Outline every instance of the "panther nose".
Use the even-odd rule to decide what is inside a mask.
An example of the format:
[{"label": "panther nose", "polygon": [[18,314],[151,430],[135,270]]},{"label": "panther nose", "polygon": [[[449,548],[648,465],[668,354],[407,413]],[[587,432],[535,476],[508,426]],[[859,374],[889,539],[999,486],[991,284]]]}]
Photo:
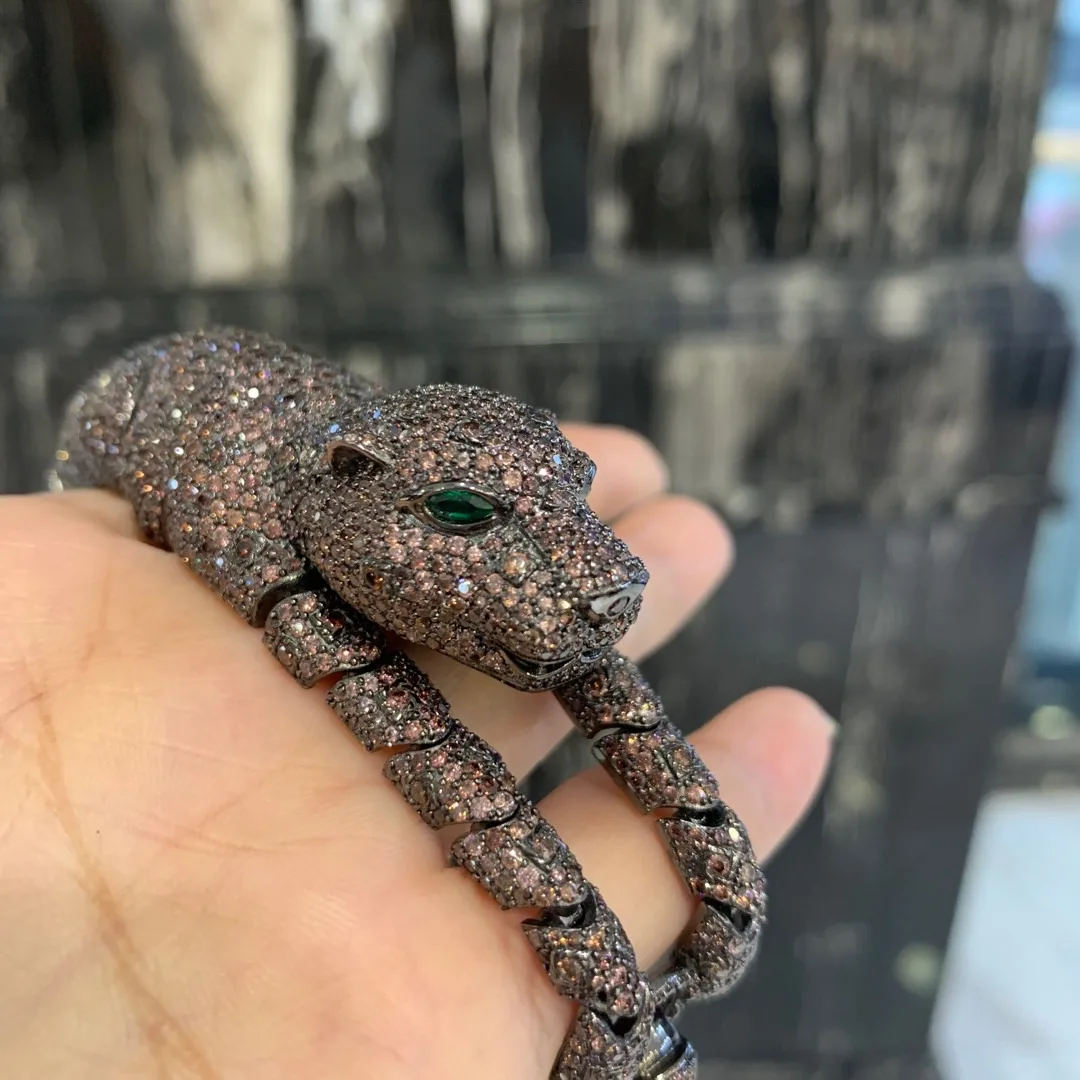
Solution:
[{"label": "panther nose", "polygon": [[604,618],[615,618],[626,612],[641,594],[645,586],[645,581],[634,581],[619,589],[596,596],[589,600],[589,609],[596,616]]}]

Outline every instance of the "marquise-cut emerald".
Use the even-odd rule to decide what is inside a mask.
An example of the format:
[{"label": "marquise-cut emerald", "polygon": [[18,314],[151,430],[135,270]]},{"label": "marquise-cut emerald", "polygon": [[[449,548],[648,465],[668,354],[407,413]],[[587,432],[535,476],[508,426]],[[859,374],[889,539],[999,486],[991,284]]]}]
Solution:
[{"label": "marquise-cut emerald", "polygon": [[465,489],[448,489],[428,496],[424,503],[425,510],[435,522],[454,528],[466,528],[478,526],[490,520],[495,514],[496,508],[489,500],[475,492]]}]

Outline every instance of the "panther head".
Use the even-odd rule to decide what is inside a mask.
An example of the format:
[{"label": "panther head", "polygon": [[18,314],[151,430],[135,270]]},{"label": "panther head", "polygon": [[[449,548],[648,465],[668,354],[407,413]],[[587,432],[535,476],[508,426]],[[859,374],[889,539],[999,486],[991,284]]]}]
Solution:
[{"label": "panther head", "polygon": [[552,415],[497,393],[477,388],[442,385],[400,391],[380,398],[324,432],[323,460],[297,505],[297,530],[310,560],[343,600],[386,629],[411,642],[426,645],[521,689],[544,690],[576,678],[622,637],[637,615],[648,574],[643,564],[585,504],[596,467],[561,434]]}]

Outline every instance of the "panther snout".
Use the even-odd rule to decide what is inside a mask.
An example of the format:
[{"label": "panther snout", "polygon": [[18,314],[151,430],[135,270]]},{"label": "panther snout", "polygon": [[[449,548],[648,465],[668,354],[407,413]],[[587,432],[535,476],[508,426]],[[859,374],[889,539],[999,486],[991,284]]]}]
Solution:
[{"label": "panther snout", "polygon": [[604,619],[615,618],[625,613],[639,597],[644,589],[645,581],[636,580],[616,590],[604,593],[588,600],[588,607],[593,616]]}]

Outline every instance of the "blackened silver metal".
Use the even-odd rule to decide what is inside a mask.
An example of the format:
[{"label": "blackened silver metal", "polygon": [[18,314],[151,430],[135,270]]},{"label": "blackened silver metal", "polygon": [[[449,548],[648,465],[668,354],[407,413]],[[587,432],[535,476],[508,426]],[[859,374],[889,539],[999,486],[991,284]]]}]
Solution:
[{"label": "blackened silver metal", "polygon": [[[451,846],[450,861],[468,871],[503,908],[520,908],[538,912],[522,925],[557,990],[581,1007],[551,1073],[556,1080],[652,1080],[660,1063],[674,1061],[676,1043],[688,1065],[693,1051],[674,1032],[653,1001],[651,989],[619,920],[584,876],[576,859],[535,807],[519,793],[497,752],[454,719],[444,698],[406,654],[389,648],[375,627],[357,616],[345,623],[336,618],[338,599],[326,589],[280,600],[267,618],[263,642],[296,678],[311,684],[348,652],[356,662],[329,690],[326,700],[369,750],[391,751],[383,771],[429,826],[471,825]],[[382,652],[372,655],[370,642],[381,641]],[[692,1079],[693,1071],[671,1074]],[[300,653],[307,667],[296,665]]]},{"label": "blackened silver metal", "polygon": [[[252,625],[264,627],[267,647],[304,686],[335,677],[327,700],[366,748],[387,754],[383,771],[430,826],[469,825],[450,853],[503,907],[530,909],[523,927],[556,987],[581,1007],[551,1073],[556,1080],[688,1080],[696,1074],[694,1054],[668,1021],[683,1001],[732,986],[753,952],[764,908],[763,885],[742,827],[720,802],[714,779],[672,724],[635,667],[611,651],[638,615],[646,568],[584,503],[596,467],[561,434],[551,414],[483,389],[436,385],[387,394],[277,341],[241,330],[224,330],[156,339],[130,350],[79,390],[65,413],[55,475],[64,486],[106,486],[127,497],[148,540],[177,554]],[[673,971],[653,987],[642,973],[624,930],[555,832],[520,792],[495,750],[454,720],[444,699],[406,655],[389,647],[387,632],[434,649],[522,690],[555,690],[605,762],[647,812],[674,812],[661,822],[676,861],[705,907],[677,949]],[[455,488],[482,493],[499,511],[477,528],[436,519],[424,499]]]},{"label": "blackened silver metal", "polygon": [[659,700],[635,665],[613,651],[597,664],[596,669],[555,692],[581,731],[593,740],[593,750],[643,812],[658,815],[657,824],[687,885],[703,904],[674,951],[672,966],[653,982],[654,997],[661,1011],[674,1018],[687,1002],[715,997],[730,991],[743,976],[756,954],[766,909],[765,883],[743,824],[721,800],[716,782],[692,747],[668,719]]},{"label": "blackened silver metal", "polygon": [[694,1049],[676,1030],[667,1016],[660,1012],[654,1019],[647,1048],[639,1069],[639,1075],[645,1080],[693,1080],[697,1075],[697,1058]]}]

